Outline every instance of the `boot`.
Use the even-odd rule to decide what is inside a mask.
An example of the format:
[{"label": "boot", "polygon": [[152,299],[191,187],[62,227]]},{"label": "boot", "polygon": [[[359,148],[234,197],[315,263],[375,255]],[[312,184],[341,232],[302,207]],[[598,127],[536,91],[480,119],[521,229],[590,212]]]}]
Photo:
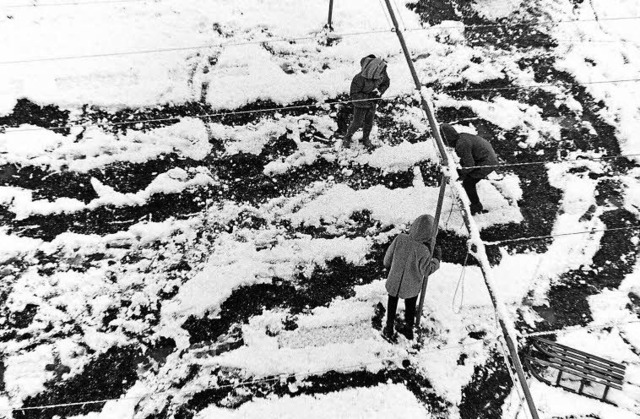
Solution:
[{"label": "boot", "polygon": [[409,340],[413,340],[414,338],[414,333],[413,331],[415,319],[413,315],[409,317],[405,313],[405,323],[397,329],[399,333],[403,335]]},{"label": "boot", "polygon": [[393,325],[388,324],[383,328],[382,335],[383,338],[391,343],[397,343],[397,335],[394,330]]},{"label": "boot", "polygon": [[363,138],[362,143],[365,148],[369,151],[373,151],[375,148],[375,147],[371,141],[367,138]]},{"label": "boot", "polygon": [[351,147],[352,139],[351,137],[344,137],[342,143],[342,148],[349,148]]},{"label": "boot", "polygon": [[401,326],[397,329],[399,333],[406,337],[407,340],[413,340],[414,338],[413,326],[406,324]]},{"label": "boot", "polygon": [[484,209],[482,204],[480,203],[472,203],[470,206],[471,214],[474,215],[479,214],[483,214],[488,213],[488,211]]}]

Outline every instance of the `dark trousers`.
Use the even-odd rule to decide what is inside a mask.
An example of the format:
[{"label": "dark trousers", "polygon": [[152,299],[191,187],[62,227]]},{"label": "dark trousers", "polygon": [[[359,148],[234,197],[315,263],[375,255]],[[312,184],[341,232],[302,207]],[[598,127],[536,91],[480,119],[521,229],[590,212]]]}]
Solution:
[{"label": "dark trousers", "polygon": [[[417,297],[418,296],[406,299],[405,300],[405,322],[409,328],[413,328],[415,321]],[[387,317],[387,326],[391,328],[393,327],[395,321],[395,317],[399,298],[390,295],[388,296]]]},{"label": "dark trousers", "polygon": [[348,146],[354,133],[361,128],[363,129],[363,143],[369,142],[369,136],[373,126],[376,110],[376,106],[374,105],[369,108],[354,107],[353,119],[348,129],[344,139],[344,145]]},{"label": "dark trousers", "polygon": [[468,175],[462,182],[463,188],[464,188],[469,199],[471,204],[471,210],[482,210],[483,208],[478,195],[476,188],[477,183],[483,178],[475,178]]}]

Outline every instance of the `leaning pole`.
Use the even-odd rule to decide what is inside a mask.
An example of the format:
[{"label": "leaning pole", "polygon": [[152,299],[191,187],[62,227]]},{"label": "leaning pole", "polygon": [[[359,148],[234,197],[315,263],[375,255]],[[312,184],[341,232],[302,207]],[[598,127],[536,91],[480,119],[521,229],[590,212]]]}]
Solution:
[{"label": "leaning pole", "polygon": [[[443,174],[442,179],[448,181],[453,191],[463,210],[463,216],[465,224],[469,232],[471,249],[474,256],[478,261],[503,334],[504,339],[510,355],[506,361],[511,363],[517,374],[517,378],[511,374],[515,386],[520,385],[523,391],[532,419],[540,419],[533,400],[516,347],[516,332],[511,322],[508,321],[508,313],[504,304],[499,298],[495,292],[494,280],[484,244],[480,237],[480,232],[471,214],[468,199],[462,187],[457,181],[457,176],[449,166],[450,158],[442,140],[432,108],[429,103],[427,91],[422,85],[418,77],[404,38],[389,0],[385,0],[387,8],[417,89],[420,93],[421,103],[426,114],[441,157],[443,168]],[[420,314],[424,297],[424,291],[421,299]]]}]

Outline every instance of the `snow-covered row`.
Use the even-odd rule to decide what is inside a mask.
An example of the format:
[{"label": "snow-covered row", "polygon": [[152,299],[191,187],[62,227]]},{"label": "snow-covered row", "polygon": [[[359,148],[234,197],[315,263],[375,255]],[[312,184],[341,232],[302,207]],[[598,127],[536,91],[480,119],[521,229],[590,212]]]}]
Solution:
[{"label": "snow-covered row", "polygon": [[135,193],[125,193],[117,192],[113,187],[102,184],[99,180],[92,178],[91,183],[98,197],[86,203],[74,198],[58,198],[53,201],[32,199],[32,191],[14,187],[0,187],[0,204],[6,205],[10,211],[16,215],[16,220],[21,220],[33,215],[44,215],[64,213],[69,214],[86,210],[93,210],[102,206],[112,206],[119,207],[144,205],[154,194],[175,194],[194,187],[201,187],[215,184],[214,179],[207,174],[208,170],[202,166],[188,172],[180,168],[174,168],[157,176],[145,189]]}]

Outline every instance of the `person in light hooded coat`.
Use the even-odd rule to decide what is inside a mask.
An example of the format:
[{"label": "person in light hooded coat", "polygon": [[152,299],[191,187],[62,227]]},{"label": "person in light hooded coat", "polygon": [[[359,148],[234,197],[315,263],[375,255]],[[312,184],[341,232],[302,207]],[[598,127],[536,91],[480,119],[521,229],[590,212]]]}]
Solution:
[{"label": "person in light hooded coat", "polygon": [[387,65],[384,60],[373,55],[369,55],[361,59],[361,71],[353,78],[350,89],[350,95],[354,108],[354,112],[352,121],[343,140],[343,147],[349,148],[351,144],[353,134],[359,129],[363,129],[362,145],[370,149],[374,147],[369,138],[373,126],[377,104],[377,100],[383,95],[390,85],[390,81],[386,69]]},{"label": "person in light hooded coat", "polygon": [[428,276],[439,268],[441,256],[440,247],[435,248],[433,258],[430,251],[430,244],[434,231],[434,218],[430,215],[420,215],[412,224],[408,234],[401,233],[394,239],[386,252],[383,263],[385,267],[390,269],[386,283],[386,289],[388,293],[387,320],[383,333],[386,338],[393,339],[395,335],[394,330],[394,322],[399,298],[405,299],[405,326],[401,331],[409,340],[413,339],[413,331],[416,309],[417,298],[421,291],[424,278]]}]

